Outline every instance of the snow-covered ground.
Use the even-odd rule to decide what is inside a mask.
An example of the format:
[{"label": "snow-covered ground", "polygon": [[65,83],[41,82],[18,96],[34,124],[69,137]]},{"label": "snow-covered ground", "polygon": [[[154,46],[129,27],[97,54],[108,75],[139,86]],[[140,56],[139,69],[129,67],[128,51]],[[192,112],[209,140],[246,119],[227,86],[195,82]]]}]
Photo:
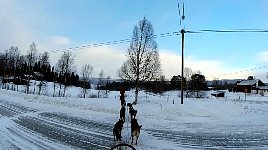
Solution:
[{"label": "snow-covered ground", "polygon": [[[183,106],[180,103],[180,97],[178,97],[178,91],[172,91],[159,95],[140,91],[138,104],[133,107],[138,110],[137,118],[138,122],[142,125],[141,134],[137,145],[133,145],[138,149],[268,149],[268,95],[263,96],[252,94],[247,94],[245,99],[245,93],[238,93],[226,92],[226,98],[217,98],[210,96],[210,92],[207,93],[207,98],[200,99],[190,98],[185,98]],[[113,126],[119,118],[120,103],[119,98],[119,91],[110,91],[107,98],[78,98],[80,89],[71,87],[67,89],[66,93],[67,97],[55,97],[40,95],[27,94],[1,89],[0,92],[0,149],[93,149],[95,143],[96,149],[108,149],[114,144],[113,140],[112,131]],[[123,132],[123,141],[127,143],[131,142],[130,137],[130,126],[128,112],[127,114],[127,121],[124,125]],[[134,98],[134,91],[126,91],[126,102],[133,102]],[[52,95],[53,89],[52,85],[45,90],[46,95]],[[97,94],[97,91],[90,89],[90,94]],[[87,143],[92,146],[87,148]],[[24,87],[20,87],[22,92]],[[79,138],[79,142],[74,140]],[[96,138],[92,142],[92,138]]]}]

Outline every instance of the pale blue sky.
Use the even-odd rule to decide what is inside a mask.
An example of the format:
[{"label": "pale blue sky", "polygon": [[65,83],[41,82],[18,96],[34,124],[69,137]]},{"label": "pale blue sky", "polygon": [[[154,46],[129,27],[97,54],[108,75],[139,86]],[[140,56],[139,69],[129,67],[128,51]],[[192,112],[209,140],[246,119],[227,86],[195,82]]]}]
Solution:
[{"label": "pale blue sky", "polygon": [[[99,43],[130,38],[134,25],[145,16],[154,26],[155,34],[178,31],[181,29],[179,23],[179,15],[177,5],[177,0],[109,0],[48,0],[44,1],[26,0],[0,0],[0,35],[0,53],[12,46],[18,46],[24,55],[32,41],[36,42],[39,48],[39,52],[46,51],[50,52],[52,66],[55,64],[61,53],[52,53],[53,50],[79,46],[94,43]],[[202,33],[198,34],[187,34],[185,37],[185,65],[195,70],[199,70],[210,79],[214,76],[226,74],[225,76],[219,76],[219,78],[245,78],[249,75],[253,75],[266,81],[268,68],[257,69],[252,72],[247,72],[232,74],[228,74],[235,72],[262,66],[268,66],[268,33]],[[204,29],[218,29],[222,30],[235,29],[268,29],[268,0],[185,0],[185,30],[198,31]],[[102,68],[107,76],[116,77],[116,72],[124,60],[127,48],[129,43],[125,43],[115,45],[74,51],[76,58],[77,72],[79,73],[82,65],[89,62],[94,68],[94,72],[93,76],[97,76]],[[157,38],[164,73],[168,79],[173,75],[180,74],[181,44],[181,36],[171,36],[167,37]]]}]

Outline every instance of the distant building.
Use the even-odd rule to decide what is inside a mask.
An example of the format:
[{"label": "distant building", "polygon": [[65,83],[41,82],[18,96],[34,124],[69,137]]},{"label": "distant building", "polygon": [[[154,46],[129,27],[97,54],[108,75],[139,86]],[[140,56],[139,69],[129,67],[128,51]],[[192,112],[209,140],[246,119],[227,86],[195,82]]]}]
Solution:
[{"label": "distant building", "polygon": [[262,95],[266,94],[267,93],[268,95],[268,85],[267,84],[264,86],[259,86],[259,92],[258,93]]},{"label": "distant building", "polygon": [[225,93],[225,91],[216,91],[210,94],[213,96],[218,97],[224,97]]},{"label": "distant building", "polygon": [[215,87],[211,86],[209,86],[208,89],[211,90],[215,90]]},{"label": "distant building", "polygon": [[261,94],[268,93],[268,86],[264,85],[266,84],[264,83],[259,79],[256,79],[248,78],[248,80],[244,80],[239,82],[234,86],[233,91],[238,92],[253,93],[257,94]]}]

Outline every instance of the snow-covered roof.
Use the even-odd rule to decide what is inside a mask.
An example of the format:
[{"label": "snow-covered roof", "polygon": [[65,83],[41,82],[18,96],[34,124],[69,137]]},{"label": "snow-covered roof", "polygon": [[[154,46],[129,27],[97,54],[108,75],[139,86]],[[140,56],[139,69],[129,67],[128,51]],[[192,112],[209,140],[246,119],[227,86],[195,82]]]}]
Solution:
[{"label": "snow-covered roof", "polygon": [[246,80],[242,81],[236,85],[253,85],[259,81],[259,79],[254,79],[256,80]]},{"label": "snow-covered roof", "polygon": [[262,90],[268,90],[268,86],[259,86],[259,89]]},{"label": "snow-covered roof", "polygon": [[212,93],[210,94],[221,94],[226,92],[224,91],[216,91]]}]

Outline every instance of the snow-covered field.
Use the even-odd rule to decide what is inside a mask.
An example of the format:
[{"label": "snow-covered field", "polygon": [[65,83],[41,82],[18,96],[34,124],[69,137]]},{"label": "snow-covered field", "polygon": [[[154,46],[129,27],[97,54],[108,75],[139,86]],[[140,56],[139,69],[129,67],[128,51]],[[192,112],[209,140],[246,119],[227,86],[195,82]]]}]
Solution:
[{"label": "snow-covered field", "polygon": [[[268,95],[263,96],[251,94],[246,94],[246,101],[244,93],[238,93],[226,92],[226,98],[217,98],[210,96],[210,92],[207,93],[207,98],[200,99],[190,98],[184,99],[184,104],[180,105],[180,97],[177,96],[179,92],[175,91],[167,92],[161,95],[157,95],[140,91],[138,104],[133,107],[138,110],[137,118],[142,127],[138,144],[133,146],[138,149],[268,149]],[[119,118],[120,103],[119,96],[119,91],[110,91],[107,98],[78,98],[79,88],[68,88],[66,92],[67,97],[53,97],[41,95],[26,94],[2,89],[0,91],[0,149],[80,149],[108,149],[114,144],[113,140],[112,131],[113,126]],[[123,132],[123,141],[127,143],[131,143],[129,117],[127,112],[127,121],[124,125]],[[134,98],[134,91],[126,91],[126,102],[133,102]],[[52,87],[46,90],[46,94],[51,95]],[[96,94],[98,92],[91,89],[90,93]]]}]

